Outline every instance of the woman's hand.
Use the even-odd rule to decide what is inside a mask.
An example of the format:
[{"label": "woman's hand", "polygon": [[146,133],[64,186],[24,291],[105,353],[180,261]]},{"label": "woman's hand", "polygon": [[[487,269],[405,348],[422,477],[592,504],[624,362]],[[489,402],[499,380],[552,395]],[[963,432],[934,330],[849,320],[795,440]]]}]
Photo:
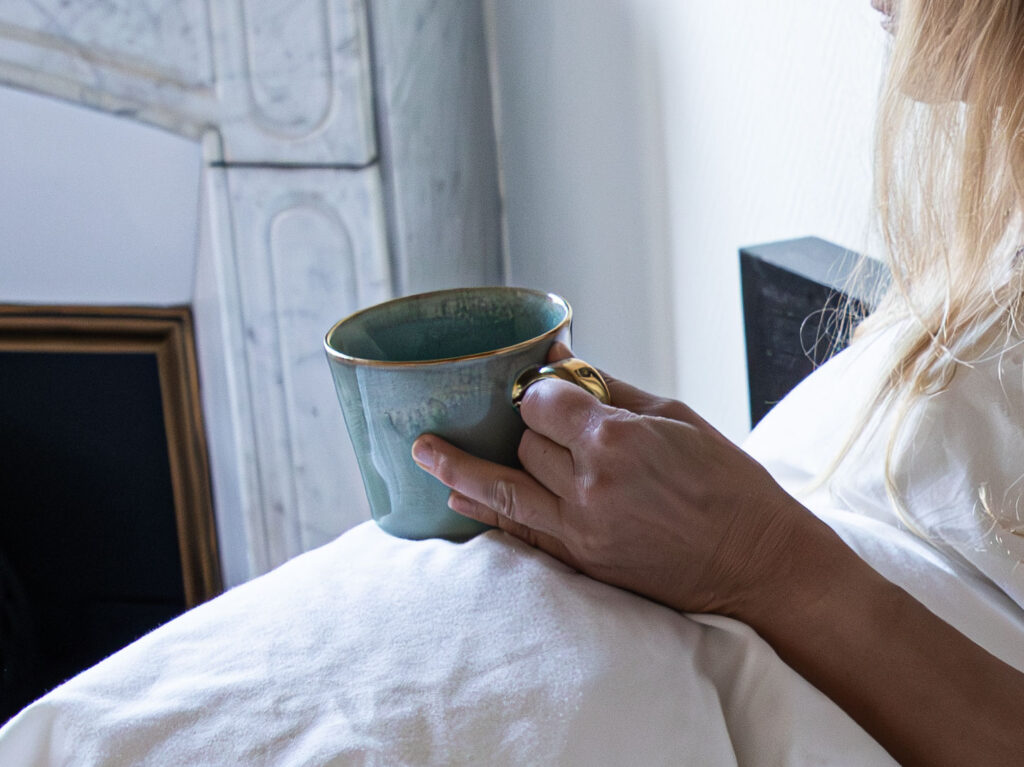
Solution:
[{"label": "woman's hand", "polygon": [[522,471],[479,460],[428,434],[412,446],[416,462],[453,489],[449,504],[459,512],[517,535],[594,577],[686,611],[714,611],[744,620],[772,645],[781,658],[831,698],[883,744],[901,764],[1001,765],[1019,762],[1024,744],[1018,706],[1024,695],[1024,675],[985,652],[872,569],[825,526],[777,486],[766,471],[683,404],[654,397],[620,382],[610,381],[613,407],[605,406],[567,381],[543,380],[530,387],[520,409],[528,427],[519,448]]},{"label": "woman's hand", "polygon": [[[453,490],[448,504],[457,512],[505,530],[554,555],[592,577],[644,595],[683,611],[709,611],[742,616],[747,605],[762,604],[761,595],[788,566],[790,548],[807,513],[772,480],[765,470],[682,403],[656,397],[609,378],[613,406],[605,406],[579,388],[563,381],[545,380],[529,387],[520,407],[527,428],[517,451],[524,470],[512,469],[475,458],[432,435],[424,435],[414,444],[413,455],[418,464]],[[568,355],[563,346],[553,351],[553,359]]]}]

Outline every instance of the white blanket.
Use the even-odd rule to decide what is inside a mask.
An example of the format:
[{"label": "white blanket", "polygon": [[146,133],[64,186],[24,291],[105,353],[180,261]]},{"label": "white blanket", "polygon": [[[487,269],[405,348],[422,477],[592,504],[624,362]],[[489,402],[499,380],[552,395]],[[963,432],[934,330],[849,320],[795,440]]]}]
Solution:
[{"label": "white blanket", "polygon": [[166,625],[68,683],[20,714],[0,735],[0,764],[318,765],[323,764],[679,764],[712,765],[787,763],[860,765],[886,762],[878,748],[833,706],[776,659],[771,650],[743,625],[724,619],[692,620],[648,601],[588,579],[496,531],[459,546],[438,541],[411,543],[391,538],[369,523],[249,584],[240,587]]},{"label": "white blanket", "polygon": [[[739,622],[713,616],[685,616],[626,592],[594,582],[498,531],[459,545],[438,541],[416,543],[393,539],[370,523],[180,617],[55,690],[0,729],[0,765],[406,765],[659,765],[892,765],[883,750],[839,709],[783,663],[758,636]],[[867,517],[835,502],[843,493],[815,494],[819,512],[867,561],[991,651],[1024,670],[1024,620],[1020,608],[976,568],[921,541],[878,513]],[[835,410],[836,386],[850,380],[848,355],[815,374],[751,439],[751,449],[793,488],[813,473],[810,458],[825,436],[794,440],[793,432]]]}]

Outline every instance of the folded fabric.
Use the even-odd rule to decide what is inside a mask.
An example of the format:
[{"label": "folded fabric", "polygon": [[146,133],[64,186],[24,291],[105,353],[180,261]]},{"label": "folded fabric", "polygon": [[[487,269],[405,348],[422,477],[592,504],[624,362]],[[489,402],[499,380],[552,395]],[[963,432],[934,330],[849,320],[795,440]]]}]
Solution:
[{"label": "folded fabric", "polygon": [[[801,383],[763,419],[744,445],[786,489],[814,510],[835,508],[846,509],[904,530],[910,530],[936,548],[991,580],[1024,609],[1024,344],[1017,343],[958,369],[946,388],[918,400],[903,413],[890,409],[872,412],[866,430],[834,472],[827,471],[866,412],[883,372],[895,328],[860,342],[833,358]],[[887,489],[887,474],[893,491]]]},{"label": "folded fabric", "polygon": [[235,589],[164,626],[57,689],[21,713],[0,732],[0,765],[81,765],[572,764],[890,764],[884,752],[829,701],[777,659],[773,651],[746,626],[724,618],[691,619],[632,594],[593,581],[498,531],[459,545],[439,541],[411,542],[390,538],[370,522],[252,582]]},{"label": "folded fabric", "polygon": [[[889,756],[837,707],[792,670],[749,627],[724,617],[682,615],[627,592],[595,582],[501,532],[492,531],[463,544],[399,541],[369,523],[183,615],[66,683],[20,713],[0,731],[0,765],[544,765],[892,765]],[[945,539],[938,548],[909,532],[878,491],[881,461],[868,450],[827,485],[803,496],[808,505],[873,566],[991,652],[1024,671],[1024,613],[1011,597],[1015,574],[994,553],[963,552]],[[862,399],[882,356],[864,344],[821,368],[763,421],[747,446],[795,494],[821,471],[853,417],[834,404]],[[912,451],[914,460],[938,462],[904,474],[909,499],[927,503],[933,481],[970,489],[983,469],[990,483],[1000,478],[976,462],[958,460],[963,450],[952,432],[936,451]],[[997,464],[1006,477],[1021,453],[1020,434],[989,412],[976,418],[984,438],[1015,440],[991,448],[1017,451]],[[966,505],[974,497],[965,490],[951,497]],[[941,434],[941,408],[929,414]],[[946,399],[947,407],[960,407],[959,394]]]}]

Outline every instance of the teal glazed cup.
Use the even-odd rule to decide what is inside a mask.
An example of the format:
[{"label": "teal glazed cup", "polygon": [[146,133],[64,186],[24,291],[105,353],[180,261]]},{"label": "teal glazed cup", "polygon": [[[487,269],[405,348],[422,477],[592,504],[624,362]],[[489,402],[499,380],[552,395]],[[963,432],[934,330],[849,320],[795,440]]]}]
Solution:
[{"label": "teal glazed cup", "polygon": [[420,434],[433,433],[474,455],[509,466],[518,466],[516,452],[524,427],[514,402],[531,382],[547,376],[573,380],[607,401],[607,390],[598,373],[581,361],[544,365],[553,342],[570,343],[571,309],[565,300],[552,294],[520,288],[485,287],[448,290],[399,298],[362,310],[335,324],[325,336],[325,346],[335,386],[375,521],[387,533],[406,539],[442,538],[462,542],[488,528],[447,508],[448,489],[412,461],[411,445]]}]

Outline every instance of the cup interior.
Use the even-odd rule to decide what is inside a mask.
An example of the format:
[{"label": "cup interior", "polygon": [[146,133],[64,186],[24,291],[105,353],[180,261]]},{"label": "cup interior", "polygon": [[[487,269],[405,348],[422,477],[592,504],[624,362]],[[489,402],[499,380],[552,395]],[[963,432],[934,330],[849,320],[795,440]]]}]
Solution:
[{"label": "cup interior", "polygon": [[515,346],[543,335],[559,327],[569,316],[568,304],[556,296],[526,289],[496,287],[451,290],[396,299],[359,312],[337,324],[327,335],[328,348],[346,357],[361,360],[390,363],[438,361],[488,353]]}]

